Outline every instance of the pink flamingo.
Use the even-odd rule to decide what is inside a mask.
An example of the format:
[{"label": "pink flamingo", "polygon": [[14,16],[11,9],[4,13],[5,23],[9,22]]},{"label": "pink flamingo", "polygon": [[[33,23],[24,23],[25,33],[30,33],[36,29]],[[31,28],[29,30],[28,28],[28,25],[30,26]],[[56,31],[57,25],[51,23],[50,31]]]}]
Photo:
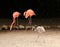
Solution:
[{"label": "pink flamingo", "polygon": [[16,17],[18,20],[18,17],[22,14],[20,13],[16,11],[17,12],[15,12],[12,14],[13,18],[13,22],[11,24],[10,29],[11,31],[13,26],[16,22]]},{"label": "pink flamingo", "polygon": [[32,9],[28,9],[28,10],[24,12],[25,19],[26,18],[30,18],[28,19],[29,21],[29,25],[33,24],[32,23],[31,17],[36,15],[34,11]]}]

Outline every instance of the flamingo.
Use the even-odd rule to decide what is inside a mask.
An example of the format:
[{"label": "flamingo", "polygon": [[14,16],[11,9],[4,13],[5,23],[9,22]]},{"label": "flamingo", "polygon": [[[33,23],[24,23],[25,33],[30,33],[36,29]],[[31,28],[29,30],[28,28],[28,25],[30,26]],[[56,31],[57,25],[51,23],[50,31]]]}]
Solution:
[{"label": "flamingo", "polygon": [[15,13],[14,11],[12,15],[13,17],[13,22],[11,24],[10,29],[11,31],[13,26],[16,22],[16,17],[18,20],[18,17],[22,14],[17,11]]},{"label": "flamingo", "polygon": [[23,15],[24,15],[26,19],[29,18],[28,21],[29,19],[29,25],[33,24],[32,23],[31,17],[36,15],[34,11],[31,9],[27,9],[29,10],[25,11]]}]

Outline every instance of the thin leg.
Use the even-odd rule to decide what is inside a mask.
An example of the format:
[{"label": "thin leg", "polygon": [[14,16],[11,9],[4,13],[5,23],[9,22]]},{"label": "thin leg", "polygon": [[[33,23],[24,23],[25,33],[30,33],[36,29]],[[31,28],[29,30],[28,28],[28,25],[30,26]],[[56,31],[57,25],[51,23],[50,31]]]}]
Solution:
[{"label": "thin leg", "polygon": [[29,25],[33,24],[32,23],[32,20],[30,16],[28,20],[29,20]]},{"label": "thin leg", "polygon": [[39,33],[35,41],[37,42],[40,36],[40,35]]},{"label": "thin leg", "polygon": [[14,18],[13,21],[10,27],[10,32],[12,29],[12,28],[16,21],[15,20]]},{"label": "thin leg", "polygon": [[18,27],[18,17],[17,19],[17,23],[16,21]]}]

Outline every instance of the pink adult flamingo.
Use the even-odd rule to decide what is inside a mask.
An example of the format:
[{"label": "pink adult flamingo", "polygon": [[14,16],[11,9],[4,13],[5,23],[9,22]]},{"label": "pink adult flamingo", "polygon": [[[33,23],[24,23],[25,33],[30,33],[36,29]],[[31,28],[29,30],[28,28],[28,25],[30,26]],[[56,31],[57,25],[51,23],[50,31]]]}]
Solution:
[{"label": "pink adult flamingo", "polygon": [[28,9],[28,10],[24,12],[25,19],[26,18],[30,18],[28,19],[29,21],[29,25],[33,24],[32,23],[32,21],[31,17],[36,15],[34,11],[32,9]]},{"label": "pink adult flamingo", "polygon": [[18,17],[22,14],[17,11],[15,13],[14,11],[12,15],[13,17],[13,22],[11,24],[10,29],[11,31],[13,26],[16,22],[16,17],[18,20]]}]

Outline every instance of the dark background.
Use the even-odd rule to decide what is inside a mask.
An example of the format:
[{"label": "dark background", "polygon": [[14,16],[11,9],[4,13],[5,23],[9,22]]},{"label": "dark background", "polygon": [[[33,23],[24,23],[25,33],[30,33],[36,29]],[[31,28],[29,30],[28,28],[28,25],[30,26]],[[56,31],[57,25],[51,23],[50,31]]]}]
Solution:
[{"label": "dark background", "polygon": [[[18,11],[22,13],[23,14],[23,12],[30,8],[34,10],[36,14],[36,17],[32,17],[35,18],[60,18],[60,3],[59,5],[60,1],[60,0],[0,0],[0,18],[12,18],[12,14],[14,11]],[[24,18],[22,14],[22,16],[19,18]]]}]

